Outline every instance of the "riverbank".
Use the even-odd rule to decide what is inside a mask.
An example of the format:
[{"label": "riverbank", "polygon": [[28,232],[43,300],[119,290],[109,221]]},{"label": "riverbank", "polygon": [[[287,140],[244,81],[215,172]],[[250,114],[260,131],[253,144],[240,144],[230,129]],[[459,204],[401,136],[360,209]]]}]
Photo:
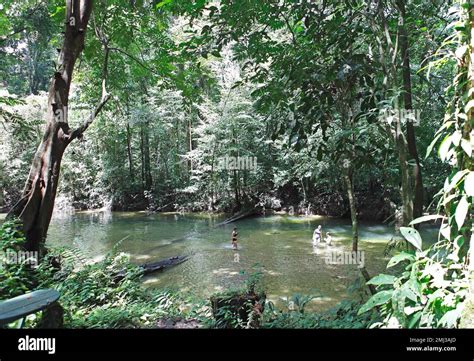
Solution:
[{"label": "riverbank", "polygon": [[[160,203],[156,200],[151,201],[141,194],[131,195],[122,199],[116,199],[105,195],[101,196],[99,201],[91,202],[87,200],[77,199],[67,194],[58,194],[55,206],[55,214],[70,214],[76,212],[89,212],[106,211],[129,212],[170,213],[199,213],[217,215],[225,214],[232,215],[245,208],[244,203],[238,208],[231,203],[221,204],[205,204],[199,200],[193,200],[193,196],[178,196],[172,199],[163,199]],[[277,191],[264,194],[246,201],[261,212],[268,214],[272,213],[294,215],[317,215],[341,218],[350,218],[350,211],[346,193],[342,191],[314,191],[308,192],[304,196],[295,189],[283,188]],[[387,220],[394,220],[390,217],[395,213],[397,203],[399,203],[398,194],[392,191],[384,190],[374,184],[372,188],[356,191],[355,195],[359,220],[383,222]],[[12,204],[1,204],[0,213],[8,211]],[[6,198],[13,200],[12,196]]]}]

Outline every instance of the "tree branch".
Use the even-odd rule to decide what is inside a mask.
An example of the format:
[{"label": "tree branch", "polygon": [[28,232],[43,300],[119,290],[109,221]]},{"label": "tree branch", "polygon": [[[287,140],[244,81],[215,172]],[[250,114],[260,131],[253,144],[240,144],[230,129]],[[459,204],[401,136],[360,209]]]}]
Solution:
[{"label": "tree branch", "polygon": [[109,93],[107,92],[106,87],[106,80],[108,73],[108,63],[110,50],[105,43],[104,45],[105,51],[105,57],[102,72],[102,92],[101,99],[95,109],[86,120],[83,124],[74,130],[69,134],[69,142],[77,138],[81,138],[83,134],[88,128],[101,111],[111,97]]},{"label": "tree branch", "polygon": [[157,74],[155,70],[150,68],[141,61],[141,60],[134,56],[119,48],[111,47],[109,47],[109,50],[114,51],[120,52],[121,53],[133,60],[145,69],[153,73],[153,74]]},{"label": "tree branch", "polygon": [[81,138],[83,134],[88,128],[101,111],[102,109],[106,104],[110,98],[110,94],[107,93],[102,96],[101,100],[98,104],[95,109],[90,115],[89,117],[82,125],[71,132],[69,142],[77,138]]}]

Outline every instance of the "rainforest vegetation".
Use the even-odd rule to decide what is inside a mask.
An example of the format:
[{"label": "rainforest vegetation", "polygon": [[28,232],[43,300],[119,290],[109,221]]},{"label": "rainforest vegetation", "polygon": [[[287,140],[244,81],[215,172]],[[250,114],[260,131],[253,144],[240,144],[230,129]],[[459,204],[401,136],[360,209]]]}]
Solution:
[{"label": "rainforest vegetation", "polygon": [[[474,5],[462,0],[2,0],[0,12],[0,212],[5,214],[0,236],[0,250],[39,252],[39,265],[5,263],[0,269],[0,299],[8,299],[39,288],[58,289],[66,327],[167,327],[173,319],[173,327],[366,328],[472,327],[474,322],[472,276],[474,169]],[[286,297],[284,306],[275,304],[265,283],[270,265],[254,253],[258,265],[237,271],[243,283],[202,297],[180,288],[178,277],[168,284],[145,288],[141,280],[144,271],[129,253],[144,254],[134,222],[127,223],[132,239],[112,236],[114,244],[98,262],[74,244],[58,246],[49,240],[75,239],[79,230],[61,236],[61,218],[106,211],[121,217],[132,214],[212,217],[212,227],[223,227],[230,244],[231,228],[253,216],[256,223],[239,234],[242,252],[254,252],[247,243],[261,236],[285,246],[312,251],[311,236],[316,223],[333,232],[336,245],[349,252],[372,252],[343,287],[348,297],[307,310],[321,295],[299,293]],[[308,237],[267,229],[259,220],[271,215],[288,216],[298,226],[301,219],[310,222]],[[374,224],[384,226],[383,248],[372,249],[368,235]],[[244,294],[247,306],[233,304],[236,294]],[[40,318],[30,317],[27,326],[42,327]],[[89,241],[99,243],[98,235],[90,231]],[[171,232],[167,223],[155,233]],[[281,264],[278,274],[292,273]],[[184,234],[185,242],[195,242],[194,238]],[[238,252],[225,249],[234,259]],[[422,230],[436,229],[426,236]]]}]

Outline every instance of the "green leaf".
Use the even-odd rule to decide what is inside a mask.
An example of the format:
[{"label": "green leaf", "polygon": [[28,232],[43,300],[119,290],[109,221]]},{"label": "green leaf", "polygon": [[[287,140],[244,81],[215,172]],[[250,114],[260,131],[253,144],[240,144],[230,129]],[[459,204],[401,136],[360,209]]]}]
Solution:
[{"label": "green leaf", "polygon": [[393,284],[396,279],[396,277],[391,275],[383,274],[379,274],[367,282],[367,284],[376,285],[382,285]]},{"label": "green leaf", "polygon": [[420,319],[422,315],[422,312],[420,311],[415,313],[409,322],[408,327],[409,328],[414,328],[414,327]]},{"label": "green leaf", "polygon": [[455,54],[457,58],[461,59],[463,58],[465,54],[468,49],[468,47],[467,45],[463,45],[456,49]]},{"label": "green leaf", "polygon": [[54,17],[59,15],[64,16],[64,11],[65,13],[66,6],[56,6],[55,11],[49,15],[51,16],[49,17]]},{"label": "green leaf", "polygon": [[449,225],[450,224],[445,224],[440,228],[440,232],[442,236],[448,240],[450,240],[451,228]]},{"label": "green leaf", "polygon": [[460,143],[462,148],[466,154],[470,157],[472,156],[472,147],[471,143],[467,140],[463,138],[462,138]]},{"label": "green leaf", "polygon": [[157,4],[156,4],[155,8],[158,9],[172,2],[174,0],[166,0],[162,1]]},{"label": "green leaf", "polygon": [[474,106],[474,100],[470,100],[465,107],[465,113],[469,113],[469,112]]},{"label": "green leaf", "polygon": [[454,240],[454,242],[459,248],[463,246],[464,242],[464,236],[462,235],[458,235]]},{"label": "green leaf", "polygon": [[386,303],[387,301],[391,299],[393,292],[393,290],[386,290],[378,292],[374,295],[359,309],[358,314],[359,315],[364,313],[370,310],[375,307],[379,306]]},{"label": "green leaf", "polygon": [[406,283],[402,286],[401,290],[401,294],[402,296],[407,298],[414,302],[418,301],[417,300],[417,295],[409,285],[410,284]]},{"label": "green leaf", "polygon": [[426,152],[425,159],[428,158],[432,151],[435,145],[439,139],[443,134],[444,133],[439,133],[433,140],[428,147]]},{"label": "green leaf", "polygon": [[469,204],[466,196],[463,196],[458,205],[456,209],[455,215],[455,219],[459,230],[460,229],[461,229],[465,221],[467,213],[469,208]]},{"label": "green leaf", "polygon": [[445,313],[441,319],[439,320],[438,325],[439,326],[447,328],[452,328],[456,327],[458,319],[461,317],[461,313],[463,308],[460,304],[456,308]]},{"label": "green leaf", "polygon": [[459,131],[457,131],[453,133],[451,137],[452,141],[452,144],[455,146],[459,146],[459,144],[462,138],[462,133]]},{"label": "green leaf", "polygon": [[462,171],[458,171],[451,179],[451,181],[445,184],[444,191],[445,193],[449,193],[452,189],[456,187],[461,180],[468,171],[469,170],[464,170]]},{"label": "green leaf", "polygon": [[472,197],[473,195],[474,197],[474,173],[472,170],[466,177],[464,181],[464,189],[467,195]]},{"label": "green leaf", "polygon": [[409,260],[408,261],[412,262],[415,260],[415,256],[412,254],[406,252],[402,252],[396,255],[391,258],[387,265],[387,268],[390,268],[394,266],[403,261]]},{"label": "green leaf", "polygon": [[405,239],[410,243],[416,248],[420,251],[422,246],[422,241],[421,237],[419,233],[416,229],[409,227],[400,227],[400,231]]},{"label": "green leaf", "polygon": [[439,155],[442,161],[445,161],[447,158],[448,152],[450,148],[452,141],[451,135],[447,135],[443,140],[440,145],[439,150]]},{"label": "green leaf", "polygon": [[438,219],[442,219],[445,217],[441,215],[428,215],[426,216],[419,217],[410,222],[409,226],[410,225],[413,225],[421,223]]}]

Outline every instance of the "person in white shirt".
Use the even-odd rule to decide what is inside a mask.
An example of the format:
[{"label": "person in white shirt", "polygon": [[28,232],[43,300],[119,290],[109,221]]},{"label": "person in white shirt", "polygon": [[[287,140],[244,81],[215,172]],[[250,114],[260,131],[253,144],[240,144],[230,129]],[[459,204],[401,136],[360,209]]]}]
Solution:
[{"label": "person in white shirt", "polygon": [[328,243],[326,244],[330,246],[332,242],[332,237],[330,233],[328,231],[326,235],[325,242]]}]

